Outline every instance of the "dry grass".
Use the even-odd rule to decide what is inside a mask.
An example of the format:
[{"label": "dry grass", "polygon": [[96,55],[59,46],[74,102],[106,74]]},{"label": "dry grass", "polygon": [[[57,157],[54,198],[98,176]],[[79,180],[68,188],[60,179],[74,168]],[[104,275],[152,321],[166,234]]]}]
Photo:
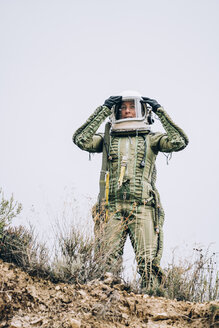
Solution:
[{"label": "dry grass", "polygon": [[[60,282],[81,284],[85,284],[94,279],[102,279],[109,268],[106,254],[102,255],[95,252],[95,243],[94,239],[81,233],[77,228],[73,227],[69,229],[68,233],[60,232],[58,240],[58,248],[52,261],[49,261],[48,252],[45,245],[39,244],[34,236],[34,231],[26,229],[22,227],[16,228],[8,228],[0,248],[0,257],[7,262],[13,262],[32,275],[47,278],[55,282]],[[164,276],[163,281],[159,284],[155,283],[146,289],[141,289],[140,284],[140,280],[136,279],[130,283],[126,281],[126,289],[138,293],[145,293],[156,296],[163,296],[170,299],[176,299],[181,301],[204,302],[218,299],[219,284],[218,273],[216,266],[216,253],[211,253],[209,249],[205,250],[196,247],[193,251],[193,257],[189,260],[180,260],[176,265],[175,255],[173,254],[172,261],[164,270]],[[113,273],[115,277],[121,279],[121,271],[116,268]]]},{"label": "dry grass", "polygon": [[29,229],[22,226],[16,227],[9,227],[4,231],[4,235],[1,241],[0,248],[0,258],[4,261],[8,262],[13,263],[20,267],[25,271],[32,275],[45,278],[50,277],[51,272],[49,264],[49,254],[45,243],[38,242],[38,238],[35,234],[34,229],[30,227]]},{"label": "dry grass", "polygon": [[170,299],[176,299],[180,301],[202,302],[207,301],[215,300],[219,298],[219,283],[216,259],[216,254],[210,251],[210,248],[205,250],[202,248],[193,248],[193,253],[189,260],[187,259],[178,259],[176,260],[174,252],[171,261],[164,270],[164,276],[161,284],[153,286],[146,291],[148,294],[158,296],[163,296]]},{"label": "dry grass", "polygon": [[[2,197],[0,209],[1,219],[0,224],[0,258],[5,261],[14,263],[30,274],[49,279],[55,282],[76,283],[85,284],[94,279],[102,279],[107,271],[111,271],[115,277],[121,279],[122,269],[121,262],[116,264],[109,263],[110,255],[112,251],[110,248],[110,242],[106,245],[104,242],[104,235],[100,234],[98,240],[102,247],[98,248],[97,243],[91,233],[86,234],[83,228],[75,222],[70,225],[68,224],[63,227],[57,226],[56,241],[55,251],[50,255],[45,243],[38,242],[38,238],[33,228],[28,229],[21,226],[17,227],[10,227],[10,222],[16,215],[20,213],[21,205],[17,204],[12,198],[8,201]],[[196,302],[201,302],[215,300],[219,298],[219,286],[218,273],[215,253],[211,252],[209,247],[207,250],[201,248],[194,248],[192,257],[188,260],[176,260],[175,252],[173,253],[172,260],[163,271],[164,271],[163,279],[161,283],[155,283],[146,288],[142,289],[140,280],[136,278],[132,283],[125,281],[127,290],[133,291],[137,293],[146,293],[150,295],[161,296],[172,299],[182,300]]]}]

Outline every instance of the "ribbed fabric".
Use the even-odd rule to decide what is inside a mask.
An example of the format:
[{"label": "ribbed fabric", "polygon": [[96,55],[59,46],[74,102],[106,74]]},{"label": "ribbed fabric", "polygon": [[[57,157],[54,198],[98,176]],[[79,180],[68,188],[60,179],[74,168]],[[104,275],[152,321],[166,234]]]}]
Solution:
[{"label": "ribbed fabric", "polygon": [[[99,198],[99,202],[95,210],[95,234],[100,236],[101,232],[105,230],[106,243],[112,246],[110,252],[109,261],[111,266],[113,258],[116,262],[122,253],[126,236],[129,234],[135,251],[138,264],[139,272],[142,276],[142,279],[147,280],[147,275],[152,266],[158,266],[162,255],[163,245],[163,232],[164,212],[160,201],[160,197],[155,185],[156,179],[156,172],[155,163],[156,157],[159,151],[168,153],[181,150],[188,144],[188,139],[183,130],[179,128],[162,108],[158,108],[157,114],[166,132],[167,133],[150,133],[147,131],[142,135],[120,135],[111,136],[105,152],[108,161],[109,175],[109,187],[108,222],[106,219],[103,197]],[[102,152],[104,146],[103,137],[95,133],[101,124],[112,112],[105,106],[100,106],[96,110],[82,126],[74,133],[73,138],[74,143],[84,150],[91,152]],[[121,164],[126,167],[125,172],[121,169]],[[121,177],[121,186],[118,185],[119,177]],[[101,194],[104,195],[104,180],[103,183],[103,189]],[[103,225],[103,230],[98,229]],[[159,229],[159,234],[155,229]],[[140,165],[144,162],[145,165]]]},{"label": "ribbed fabric", "polygon": [[111,110],[105,106],[101,106],[96,109],[96,110],[82,126],[78,129],[76,131],[73,135],[73,141],[77,146],[83,150],[86,150],[90,152],[100,152],[103,150],[101,149],[100,149],[101,137],[96,136],[96,138],[94,138],[94,136],[99,127],[104,120],[111,114]]}]

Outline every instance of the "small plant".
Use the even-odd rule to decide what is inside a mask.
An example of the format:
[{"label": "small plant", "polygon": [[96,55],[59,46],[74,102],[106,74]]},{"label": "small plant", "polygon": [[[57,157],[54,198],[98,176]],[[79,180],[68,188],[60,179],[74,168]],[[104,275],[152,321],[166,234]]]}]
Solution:
[{"label": "small plant", "polygon": [[3,193],[1,188],[0,191],[0,198],[1,196],[0,205],[0,243],[4,235],[4,232],[5,230],[12,221],[13,218],[17,216],[21,212],[22,208],[22,205],[14,200],[13,196],[13,194],[9,200],[5,199]]},{"label": "small plant", "polygon": [[47,277],[50,273],[48,257],[48,251],[44,244],[38,242],[34,232],[33,228],[28,229],[22,226],[15,227],[11,227],[10,225],[15,217],[20,214],[22,209],[22,205],[14,200],[13,195],[11,196],[9,200],[5,199],[4,194],[0,188],[1,201],[0,199],[0,258],[5,261],[16,264],[24,270],[33,275],[39,275],[37,276]]},{"label": "small plant", "polygon": [[5,229],[4,234],[0,248],[0,258],[6,262],[13,263],[20,267],[25,271],[32,275],[46,278],[50,276],[49,260],[48,251],[45,244],[38,242],[34,232],[33,228],[28,229],[22,226],[16,227],[9,227]]},{"label": "small plant", "polygon": [[[60,231],[58,235],[58,247],[57,254],[52,264],[52,271],[56,281],[61,281],[69,283],[87,283],[88,281],[100,278],[103,278],[105,274],[109,268],[107,261],[107,254],[103,250],[98,248],[94,239],[92,236],[88,236],[74,226],[71,226],[70,231],[66,232]],[[118,277],[119,273],[118,271],[118,267],[114,267],[114,275]],[[111,273],[113,268],[111,268]]]},{"label": "small plant", "polygon": [[60,231],[58,238],[58,246],[59,248],[57,254],[53,263],[53,269],[57,278],[60,280],[67,282],[78,282],[82,283],[86,282],[88,278],[89,270],[92,261],[93,241],[91,238],[85,237],[75,228],[71,227],[70,231],[65,234]]},{"label": "small plant", "polygon": [[173,252],[172,262],[164,269],[164,276],[162,281],[159,285],[155,283],[146,290],[143,291],[150,295],[159,296],[163,296],[170,299],[176,299],[180,301],[202,302],[216,300],[219,296],[219,286],[218,273],[216,265],[216,254],[214,253],[210,254],[209,248],[205,251],[201,248],[193,248],[193,255],[192,259],[188,260],[179,261],[179,265],[175,263],[175,256]]}]

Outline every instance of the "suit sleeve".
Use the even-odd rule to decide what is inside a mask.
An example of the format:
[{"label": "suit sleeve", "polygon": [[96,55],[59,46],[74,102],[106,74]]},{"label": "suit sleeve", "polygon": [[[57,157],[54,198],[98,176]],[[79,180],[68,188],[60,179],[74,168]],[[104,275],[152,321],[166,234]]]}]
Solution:
[{"label": "suit sleeve", "polygon": [[105,119],[111,114],[111,110],[108,107],[104,106],[99,106],[95,111],[82,126],[78,129],[76,131],[73,135],[73,142],[81,149],[90,152],[94,153],[95,152],[102,152],[103,148],[103,138],[100,134],[96,134],[96,132]]},{"label": "suit sleeve", "polygon": [[156,113],[160,120],[166,132],[167,133],[157,133],[152,137],[152,141],[151,145],[153,149],[157,152],[159,151],[163,152],[167,152],[179,151],[183,149],[188,145],[189,141],[188,137],[187,136],[183,130],[176,125],[162,107],[159,107]]}]

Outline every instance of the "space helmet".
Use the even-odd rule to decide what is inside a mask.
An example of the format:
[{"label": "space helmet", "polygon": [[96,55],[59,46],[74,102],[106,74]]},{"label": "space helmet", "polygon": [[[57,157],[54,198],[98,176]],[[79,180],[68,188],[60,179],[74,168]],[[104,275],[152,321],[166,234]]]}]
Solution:
[{"label": "space helmet", "polygon": [[[112,133],[129,133],[144,132],[150,129],[150,124],[152,123],[151,116],[150,118],[151,113],[150,109],[148,105],[142,102],[142,97],[140,93],[136,91],[129,90],[121,92],[118,96],[122,96],[122,101],[119,103],[113,106],[111,120],[112,125],[111,130]],[[131,106],[133,114],[129,116],[123,115],[123,108],[128,102]]]}]

